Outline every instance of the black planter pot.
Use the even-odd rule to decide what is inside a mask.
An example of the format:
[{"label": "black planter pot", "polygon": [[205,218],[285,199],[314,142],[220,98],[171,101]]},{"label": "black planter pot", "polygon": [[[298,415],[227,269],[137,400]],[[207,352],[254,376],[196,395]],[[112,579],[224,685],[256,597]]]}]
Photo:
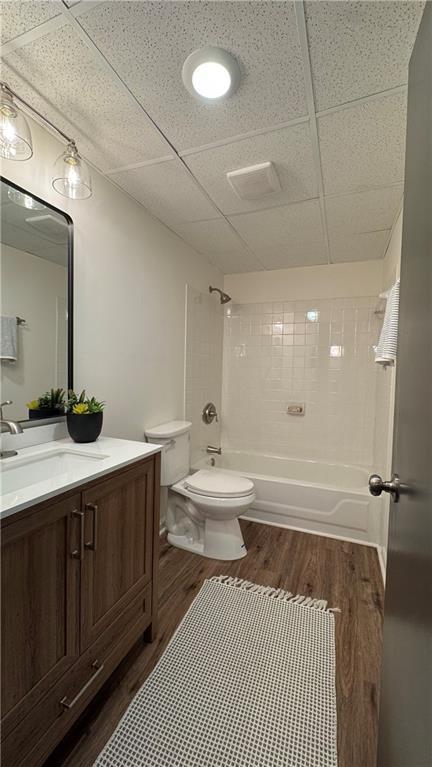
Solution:
[{"label": "black planter pot", "polygon": [[100,434],[102,429],[103,417],[103,412],[96,412],[98,413],[79,414],[67,413],[67,425],[70,437],[77,443],[87,443],[96,441]]},{"label": "black planter pot", "polygon": [[46,408],[32,409],[29,410],[29,419],[31,420],[40,419],[44,419],[54,417],[64,416],[64,409],[58,408],[48,408],[44,407]]}]

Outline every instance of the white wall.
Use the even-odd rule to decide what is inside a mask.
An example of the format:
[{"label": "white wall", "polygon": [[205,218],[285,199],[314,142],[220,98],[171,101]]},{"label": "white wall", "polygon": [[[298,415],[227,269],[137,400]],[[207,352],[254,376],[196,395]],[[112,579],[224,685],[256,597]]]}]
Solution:
[{"label": "white wall", "polygon": [[[218,296],[200,292],[187,285],[186,359],[185,378],[185,417],[192,422],[191,439],[192,462],[203,457],[207,445],[220,446],[220,429],[222,385],[223,310]],[[209,401],[213,402],[219,415],[219,420],[209,424],[204,423],[201,416],[203,408]]]},{"label": "white wall", "polygon": [[57,358],[57,299],[65,299],[67,295],[67,270],[63,266],[6,245],[2,244],[0,261],[1,283],[1,313],[10,316],[18,315],[26,320],[26,324],[17,326],[17,338],[18,358],[16,363],[1,362],[1,392],[2,400],[10,399],[14,403],[5,409],[5,416],[15,420],[28,419],[26,403],[58,385],[66,389],[67,383],[66,377],[58,383]]},{"label": "white wall", "polygon": [[97,173],[93,171],[93,197],[84,201],[67,201],[52,190],[50,176],[53,163],[64,147],[33,122],[34,156],[29,162],[4,161],[1,169],[4,176],[67,212],[74,221],[75,285],[75,388],[86,387],[89,393],[106,401],[104,432],[113,436],[142,439],[144,427],[182,416],[184,405],[184,360],[185,284],[189,283],[199,290],[207,291],[209,283],[222,286],[222,276],[219,272],[138,204]]},{"label": "white wall", "polygon": [[232,297],[234,302],[240,304],[266,302],[276,302],[293,300],[324,299],[371,296],[378,294],[382,281],[383,262],[379,260],[320,266],[301,267],[279,270],[229,275],[225,275],[224,288]]}]

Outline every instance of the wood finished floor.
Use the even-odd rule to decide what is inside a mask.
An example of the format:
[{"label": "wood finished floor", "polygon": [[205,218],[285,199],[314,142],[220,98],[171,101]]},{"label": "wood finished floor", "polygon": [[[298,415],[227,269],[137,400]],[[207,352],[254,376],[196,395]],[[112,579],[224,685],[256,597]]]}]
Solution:
[{"label": "wood finished floor", "polygon": [[90,767],[112,732],[129,703],[152,669],[206,577],[218,574],[234,575],[262,584],[289,589],[293,592],[327,599],[330,606],[341,607],[341,613],[336,615],[337,695],[338,721],[338,751],[339,767],[376,767],[377,718],[382,618],[383,589],[376,551],[372,548],[341,541],[243,521],[242,527],[248,553],[245,559],[226,563],[207,559],[171,547],[162,541],[160,556],[160,624],[158,638],[151,646],[138,643],[109,680],[67,737],[47,761],[44,767]]}]

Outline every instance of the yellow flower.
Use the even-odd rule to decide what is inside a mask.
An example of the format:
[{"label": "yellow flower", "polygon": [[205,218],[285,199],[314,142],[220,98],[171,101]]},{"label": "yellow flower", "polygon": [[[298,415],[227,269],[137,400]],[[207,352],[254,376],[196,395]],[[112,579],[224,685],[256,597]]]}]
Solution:
[{"label": "yellow flower", "polygon": [[76,414],[84,414],[88,413],[88,405],[84,403],[78,403],[73,406],[73,413]]},{"label": "yellow flower", "polygon": [[30,410],[38,409],[39,405],[39,401],[37,400],[33,400],[29,402],[28,402],[26,406]]}]

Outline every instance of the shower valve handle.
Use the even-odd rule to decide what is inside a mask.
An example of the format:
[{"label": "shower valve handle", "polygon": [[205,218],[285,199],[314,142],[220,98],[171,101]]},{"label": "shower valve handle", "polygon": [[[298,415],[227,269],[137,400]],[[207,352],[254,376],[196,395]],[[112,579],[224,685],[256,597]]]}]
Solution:
[{"label": "shower valve handle", "polygon": [[209,425],[214,421],[218,422],[218,415],[214,403],[210,402],[205,405],[205,406],[202,412],[202,418],[203,422]]}]

